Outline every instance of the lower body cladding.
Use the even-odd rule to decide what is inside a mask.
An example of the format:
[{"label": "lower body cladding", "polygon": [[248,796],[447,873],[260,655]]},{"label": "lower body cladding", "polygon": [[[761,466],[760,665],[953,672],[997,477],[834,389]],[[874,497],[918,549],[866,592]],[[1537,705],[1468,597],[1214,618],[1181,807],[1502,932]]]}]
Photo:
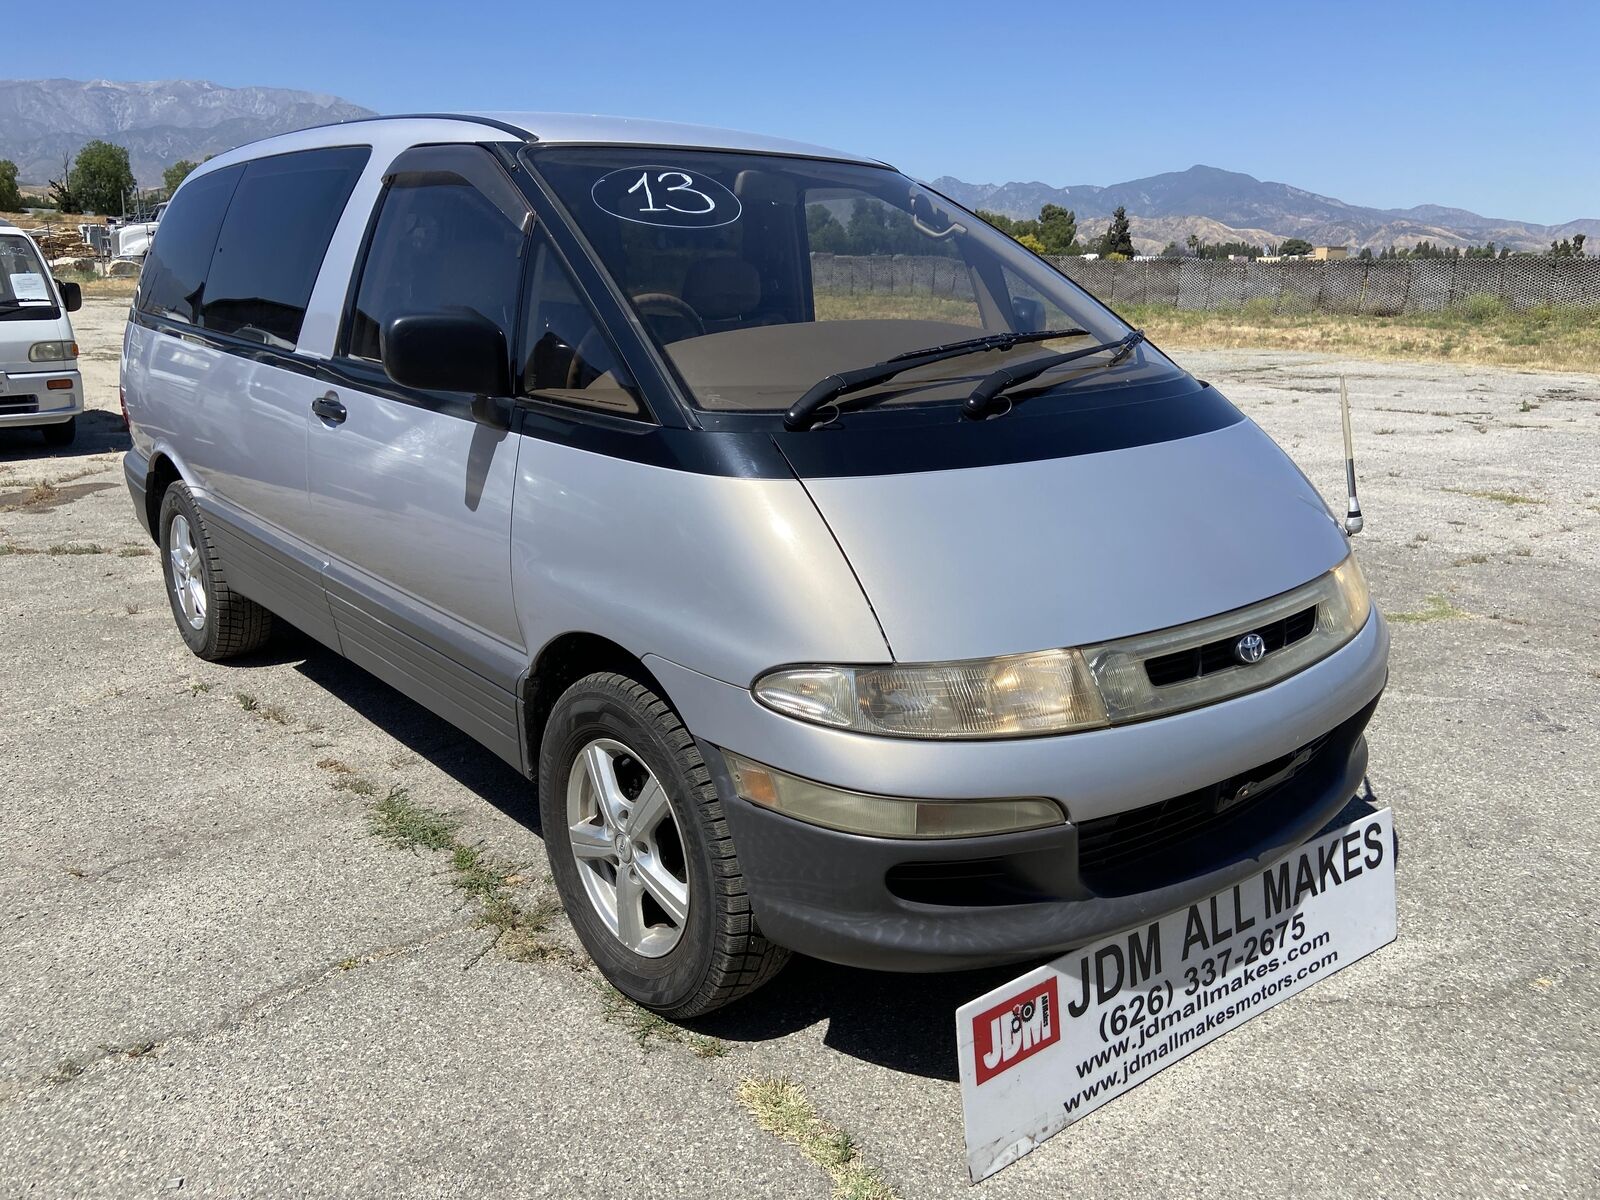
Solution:
[{"label": "lower body cladding", "polygon": [[[1267,689],[1189,712],[1105,731],[1006,742],[932,743],[865,737],[809,727],[759,708],[702,714],[705,734],[690,714],[705,692],[669,664],[651,664],[697,734],[721,796],[757,919],[765,936],[800,953],[851,966],[896,971],[958,970],[1051,956],[1160,915],[1228,886],[1315,834],[1359,792],[1368,762],[1364,731],[1386,680],[1387,631],[1376,612],[1356,640],[1314,666]],[[914,839],[862,836],[804,822],[740,798],[720,746],[795,775],[882,796],[945,799],[1046,796],[1063,804],[1068,822],[1039,829],[974,837]],[[772,740],[756,736],[766,722],[777,722]]]}]

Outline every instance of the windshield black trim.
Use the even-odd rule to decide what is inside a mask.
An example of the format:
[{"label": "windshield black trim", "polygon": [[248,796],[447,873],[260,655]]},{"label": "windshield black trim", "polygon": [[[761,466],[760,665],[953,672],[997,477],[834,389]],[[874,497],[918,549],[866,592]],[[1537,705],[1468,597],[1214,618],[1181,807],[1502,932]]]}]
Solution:
[{"label": "windshield black trim", "polygon": [[772,435],[799,478],[854,477],[975,468],[1090,455],[1183,439],[1226,428],[1244,420],[1245,416],[1213,387],[1179,373],[1166,379],[1118,386],[1075,387],[1057,405],[1020,408],[1004,419],[976,422],[960,419],[958,406],[925,411],[938,414],[941,419],[916,422],[871,420],[889,413],[861,414],[849,425]]}]

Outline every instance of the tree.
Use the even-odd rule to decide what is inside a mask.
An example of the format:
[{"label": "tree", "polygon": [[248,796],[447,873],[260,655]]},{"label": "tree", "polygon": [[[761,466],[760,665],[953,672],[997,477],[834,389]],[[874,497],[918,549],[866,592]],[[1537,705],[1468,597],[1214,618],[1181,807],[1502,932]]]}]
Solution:
[{"label": "tree", "polygon": [[78,198],[70,183],[70,163],[64,155],[61,177],[48,181],[48,198],[50,205],[62,214],[75,214],[82,211]]},{"label": "tree", "polygon": [[17,183],[17,166],[12,160],[0,159],[0,211],[14,212],[22,209],[22,199]]},{"label": "tree", "polygon": [[199,165],[195,162],[184,159],[177,162],[166,168],[163,173],[163,184],[169,198],[189,174]]},{"label": "tree", "polygon": [[1105,234],[1101,239],[1099,245],[1099,252],[1104,256],[1115,254],[1130,258],[1136,253],[1131,237],[1131,230],[1125,207],[1119,205],[1114,212]]},{"label": "tree", "polygon": [[1047,253],[1046,247],[1039,237],[1029,233],[1020,235],[1015,239],[1020,245],[1034,253],[1041,255]]},{"label": "tree", "polygon": [[1002,214],[986,210],[979,209],[975,212],[978,217],[998,230],[1009,235],[1013,235],[1016,223],[1014,219]]},{"label": "tree", "polygon": [[1288,238],[1278,248],[1279,255],[1286,257],[1301,255],[1309,255],[1315,249],[1309,242],[1299,238]]},{"label": "tree", "polygon": [[1358,259],[1370,261],[1374,256],[1371,247],[1363,247],[1357,255]]},{"label": "tree", "polygon": [[1077,232],[1075,212],[1053,204],[1045,204],[1041,209],[1038,217],[1036,238],[1044,248],[1037,252],[1055,255],[1073,254],[1077,250],[1076,236]]},{"label": "tree", "polygon": [[848,252],[847,237],[844,227],[838,220],[822,203],[808,204],[806,209],[809,249],[815,252],[839,254]]},{"label": "tree", "polygon": [[81,149],[74,163],[70,176],[70,185],[76,201],[81,207],[104,214],[114,214],[120,212],[125,194],[135,186],[127,149],[99,140],[92,140]]}]

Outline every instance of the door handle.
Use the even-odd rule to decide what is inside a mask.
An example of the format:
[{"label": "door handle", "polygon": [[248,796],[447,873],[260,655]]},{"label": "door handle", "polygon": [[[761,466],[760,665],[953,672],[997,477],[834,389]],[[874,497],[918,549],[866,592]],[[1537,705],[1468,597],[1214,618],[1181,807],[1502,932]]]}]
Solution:
[{"label": "door handle", "polygon": [[335,392],[331,391],[311,402],[311,409],[314,414],[323,420],[332,424],[340,424],[344,422],[348,414],[346,408],[339,400]]}]

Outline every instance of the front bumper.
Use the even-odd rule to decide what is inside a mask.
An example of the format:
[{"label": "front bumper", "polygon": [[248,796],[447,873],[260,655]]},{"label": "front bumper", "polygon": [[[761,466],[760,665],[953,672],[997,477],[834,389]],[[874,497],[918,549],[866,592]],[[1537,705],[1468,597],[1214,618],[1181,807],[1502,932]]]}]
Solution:
[{"label": "front bumper", "polygon": [[[720,791],[758,922],[772,940],[813,956],[857,966],[896,970],[949,970],[1055,954],[1177,907],[1229,884],[1317,831],[1357,793],[1367,764],[1363,730],[1387,679],[1388,628],[1375,610],[1355,640],[1309,668],[1258,692],[1159,719],[1056,737],[956,743],[870,737],[806,724],[764,709],[746,688],[724,683],[654,656],[645,660],[701,744]],[[1044,795],[1062,804],[1070,824],[1040,831],[947,841],[897,841],[827,831],[757,807],[735,797],[718,746],[827,785],[887,796],[937,799]],[[1080,839],[1122,819],[1278,762],[1325,737],[1314,760],[1265,798],[1247,822],[1230,824],[1215,837],[1185,844],[1179,863],[1145,863],[1112,879],[1080,869]]]},{"label": "front bumper", "polygon": [[[5,390],[0,393],[0,428],[33,427],[65,422],[81,414],[84,408],[84,389],[80,373],[76,368],[23,373],[7,373]],[[48,380],[68,378],[73,382],[70,389],[50,390],[47,386]]]},{"label": "front bumper", "polygon": [[[1289,779],[1232,809],[1211,816],[1213,786],[1166,801],[1193,832],[1179,838],[1139,840],[1154,822],[1154,806],[1088,824],[977,838],[916,841],[859,836],[810,825],[753,805],[735,795],[720,751],[702,743],[733,834],[756,916],[766,937],[797,952],[850,966],[891,971],[957,970],[1051,956],[1184,906],[1257,871],[1322,828],[1357,794],[1368,763],[1363,730],[1377,704],[1377,698],[1307,748],[1308,758]],[[1119,821],[1130,830],[1120,845],[1107,846]]]}]

